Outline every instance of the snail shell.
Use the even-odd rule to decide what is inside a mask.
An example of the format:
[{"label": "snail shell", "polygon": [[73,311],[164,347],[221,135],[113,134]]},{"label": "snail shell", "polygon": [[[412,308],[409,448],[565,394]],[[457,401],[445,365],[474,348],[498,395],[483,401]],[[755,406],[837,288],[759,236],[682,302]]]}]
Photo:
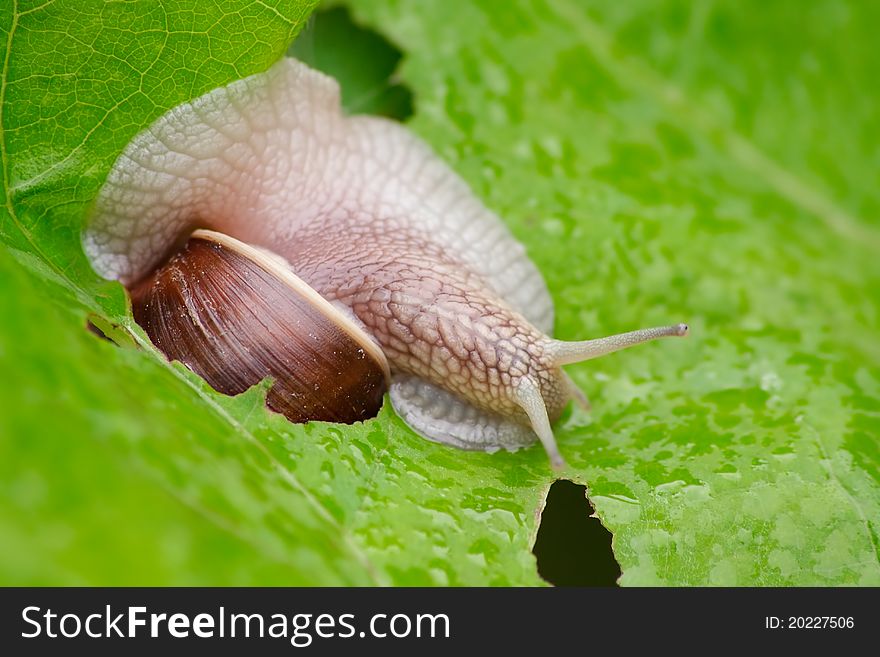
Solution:
[{"label": "snail shell", "polygon": [[98,273],[132,286],[157,266],[194,227],[209,228],[279,253],[299,276],[327,300],[347,307],[381,348],[391,366],[390,399],[397,413],[422,437],[468,449],[516,449],[540,439],[555,466],[563,466],[550,425],[570,400],[587,402],[560,366],[660,337],[686,334],[685,324],[649,329],[591,341],[563,343],[550,338],[554,309],[543,278],[505,226],[429,148],[399,124],[373,117],[347,117],[341,114],[337,82],[292,59],[283,59],[267,72],[237,81],[169,111],[130,143],[116,163],[99,195],[83,245]]},{"label": "snail shell", "polygon": [[320,420],[349,423],[373,417],[380,410],[390,374],[386,358],[372,339],[353,321],[299,280],[281,260],[228,236],[205,230],[196,230],[178,254],[130,290],[134,317],[168,359],[181,361],[204,378],[214,389],[227,394],[239,394],[269,376],[274,380],[267,393],[267,405],[294,422]]}]

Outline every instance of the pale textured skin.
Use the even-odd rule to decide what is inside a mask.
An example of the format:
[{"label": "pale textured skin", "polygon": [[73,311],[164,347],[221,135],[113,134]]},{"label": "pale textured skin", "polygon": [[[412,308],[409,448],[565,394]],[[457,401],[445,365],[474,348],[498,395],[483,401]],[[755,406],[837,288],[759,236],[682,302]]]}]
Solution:
[{"label": "pale textured skin", "polygon": [[443,245],[415,228],[395,219],[372,220],[359,209],[320,217],[301,230],[298,243],[284,252],[298,273],[328,299],[342,301],[362,321],[381,346],[395,370],[416,375],[466,399],[481,408],[526,421],[526,416],[509,394],[522,377],[529,376],[540,383],[551,417],[558,415],[567,400],[565,389],[558,381],[560,375],[545,348],[551,342],[518,313],[491,291],[484,278],[470,271],[464,262]]},{"label": "pale textured skin", "polygon": [[[336,82],[294,60],[284,59],[266,73],[241,80],[174,109],[133,140],[116,163],[98,199],[83,245],[97,271],[106,277],[134,283],[158,264],[193,227],[208,227],[278,253],[290,263],[296,273],[329,300],[344,303],[370,331],[385,352],[397,377],[391,388],[392,403],[406,421],[425,437],[473,449],[516,448],[536,440],[514,392],[525,375],[538,384],[551,419],[557,417],[569,399],[569,390],[547,350],[553,317],[552,303],[539,272],[502,223],[430,149],[401,126],[383,119],[342,116]],[[422,380],[416,395],[407,374]]]}]

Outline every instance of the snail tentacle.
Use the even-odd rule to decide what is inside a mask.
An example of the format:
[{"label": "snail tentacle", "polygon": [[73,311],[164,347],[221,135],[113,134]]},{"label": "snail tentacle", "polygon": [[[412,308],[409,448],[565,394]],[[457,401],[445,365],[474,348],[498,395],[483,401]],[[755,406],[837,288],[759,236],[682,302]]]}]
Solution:
[{"label": "snail tentacle", "polygon": [[567,465],[559,452],[551,426],[545,402],[541,392],[540,386],[529,377],[523,377],[515,388],[515,398],[528,416],[533,430],[542,444],[551,462],[552,467],[556,470],[564,469]]},{"label": "snail tentacle", "polygon": [[590,340],[569,342],[554,340],[548,349],[554,364],[558,366],[586,361],[646,342],[666,337],[683,337],[688,335],[689,329],[687,325],[681,323],[674,325],[642,329]]}]

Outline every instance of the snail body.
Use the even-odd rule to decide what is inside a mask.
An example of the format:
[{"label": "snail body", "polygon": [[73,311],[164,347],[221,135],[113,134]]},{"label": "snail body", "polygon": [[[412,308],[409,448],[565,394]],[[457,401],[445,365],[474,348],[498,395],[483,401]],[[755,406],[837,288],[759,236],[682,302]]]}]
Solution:
[{"label": "snail body", "polygon": [[480,203],[461,179],[403,126],[378,118],[343,116],[336,82],[292,59],[284,59],[265,73],[238,81],[170,111],[132,141],[117,161],[98,198],[83,244],[97,272],[134,288],[174,252],[193,228],[208,228],[276,253],[291,271],[370,334],[391,365],[390,399],[395,410],[414,430],[429,439],[468,449],[515,449],[540,439],[555,466],[563,465],[550,426],[570,400],[586,401],[561,367],[654,338],[686,334],[685,324],[645,330],[580,343],[552,340],[553,305],[541,275],[500,220]]}]

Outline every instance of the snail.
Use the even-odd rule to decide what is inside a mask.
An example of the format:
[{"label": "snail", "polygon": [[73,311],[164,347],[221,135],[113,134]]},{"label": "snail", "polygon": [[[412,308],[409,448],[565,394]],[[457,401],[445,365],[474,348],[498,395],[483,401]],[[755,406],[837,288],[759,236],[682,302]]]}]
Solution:
[{"label": "snail", "polygon": [[[484,206],[457,175],[403,125],[375,117],[343,115],[336,81],[287,57],[263,73],[239,80],[170,110],[132,140],[116,162],[99,194],[82,241],[95,271],[134,290],[136,300],[168,263],[176,261],[194,229],[196,238],[241,245],[275,265],[268,270],[293,274],[350,324],[341,332],[373,343],[369,360],[382,371],[382,354],[390,369],[389,397],[394,410],[415,432],[431,440],[470,450],[516,449],[540,440],[555,469],[564,466],[550,426],[572,399],[585,407],[588,401],[561,367],[657,338],[687,335],[686,324],[639,330],[594,340],[567,342],[552,339],[553,305],[542,276],[499,218]],[[247,297],[258,318],[260,298]],[[265,304],[278,304],[274,294]],[[237,309],[215,308],[217,314]]]}]

